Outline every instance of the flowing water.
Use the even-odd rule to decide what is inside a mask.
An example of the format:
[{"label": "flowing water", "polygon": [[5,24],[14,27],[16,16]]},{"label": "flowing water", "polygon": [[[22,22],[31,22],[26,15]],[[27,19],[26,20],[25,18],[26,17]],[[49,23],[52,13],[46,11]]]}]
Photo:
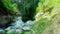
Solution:
[{"label": "flowing water", "polygon": [[[28,20],[28,21],[24,23],[21,18],[22,17],[16,17],[15,20],[15,22],[11,24],[12,25],[7,28],[6,27],[5,31],[6,29],[8,34],[11,33],[9,34],[14,33],[22,34],[21,33],[23,33],[21,32],[25,30],[26,31],[30,30],[30,28],[34,23],[34,21]],[[18,32],[19,32],[19,33],[18,33]]]}]

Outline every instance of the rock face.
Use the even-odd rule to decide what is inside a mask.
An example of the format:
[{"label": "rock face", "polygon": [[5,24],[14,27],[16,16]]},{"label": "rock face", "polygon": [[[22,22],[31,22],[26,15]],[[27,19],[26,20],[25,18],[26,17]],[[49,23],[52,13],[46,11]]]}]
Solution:
[{"label": "rock face", "polygon": [[12,16],[0,16],[0,28],[7,27],[11,22],[12,24],[13,19]]},{"label": "rock face", "polygon": [[13,20],[13,16],[9,16],[12,15],[11,11],[14,12],[12,10],[8,9],[4,4],[2,1],[3,0],[0,0],[0,28],[2,28],[6,26],[8,26],[8,24],[10,24]]}]

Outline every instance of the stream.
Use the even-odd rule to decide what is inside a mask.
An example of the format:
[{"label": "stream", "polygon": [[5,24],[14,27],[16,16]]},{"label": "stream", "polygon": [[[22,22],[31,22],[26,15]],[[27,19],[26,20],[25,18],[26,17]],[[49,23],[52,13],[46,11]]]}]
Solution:
[{"label": "stream", "polygon": [[[29,31],[31,27],[34,23],[34,21],[28,20],[27,22],[23,22],[21,18],[22,17],[16,17],[14,21],[11,25],[11,26],[8,27],[4,30],[7,31],[7,34],[21,34],[23,30],[24,31]],[[3,31],[4,32],[3,28],[2,30],[0,30],[1,33]]]}]

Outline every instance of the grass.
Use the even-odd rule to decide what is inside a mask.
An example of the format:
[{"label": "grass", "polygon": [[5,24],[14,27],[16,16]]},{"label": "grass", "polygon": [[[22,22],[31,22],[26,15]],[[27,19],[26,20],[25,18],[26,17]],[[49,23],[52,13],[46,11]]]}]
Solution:
[{"label": "grass", "polygon": [[[44,30],[46,28],[52,23],[51,20],[47,20],[46,18],[42,18],[34,24],[31,28],[34,32],[34,34],[41,34]],[[33,34],[33,32],[31,31],[27,32],[24,32],[24,34]]]}]

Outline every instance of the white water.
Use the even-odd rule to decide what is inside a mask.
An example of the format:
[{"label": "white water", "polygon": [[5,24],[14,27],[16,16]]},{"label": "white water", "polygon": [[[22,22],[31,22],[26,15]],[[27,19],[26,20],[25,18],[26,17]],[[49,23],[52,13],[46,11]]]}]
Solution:
[{"label": "white water", "polygon": [[28,20],[25,24],[22,20],[21,17],[16,17],[15,20],[15,22],[11,24],[13,26],[9,26],[9,27],[5,29],[9,32],[12,32],[13,29],[15,32],[16,34],[17,32],[15,31],[19,31],[22,32],[24,30],[30,30],[30,28],[34,23],[34,21]]}]

